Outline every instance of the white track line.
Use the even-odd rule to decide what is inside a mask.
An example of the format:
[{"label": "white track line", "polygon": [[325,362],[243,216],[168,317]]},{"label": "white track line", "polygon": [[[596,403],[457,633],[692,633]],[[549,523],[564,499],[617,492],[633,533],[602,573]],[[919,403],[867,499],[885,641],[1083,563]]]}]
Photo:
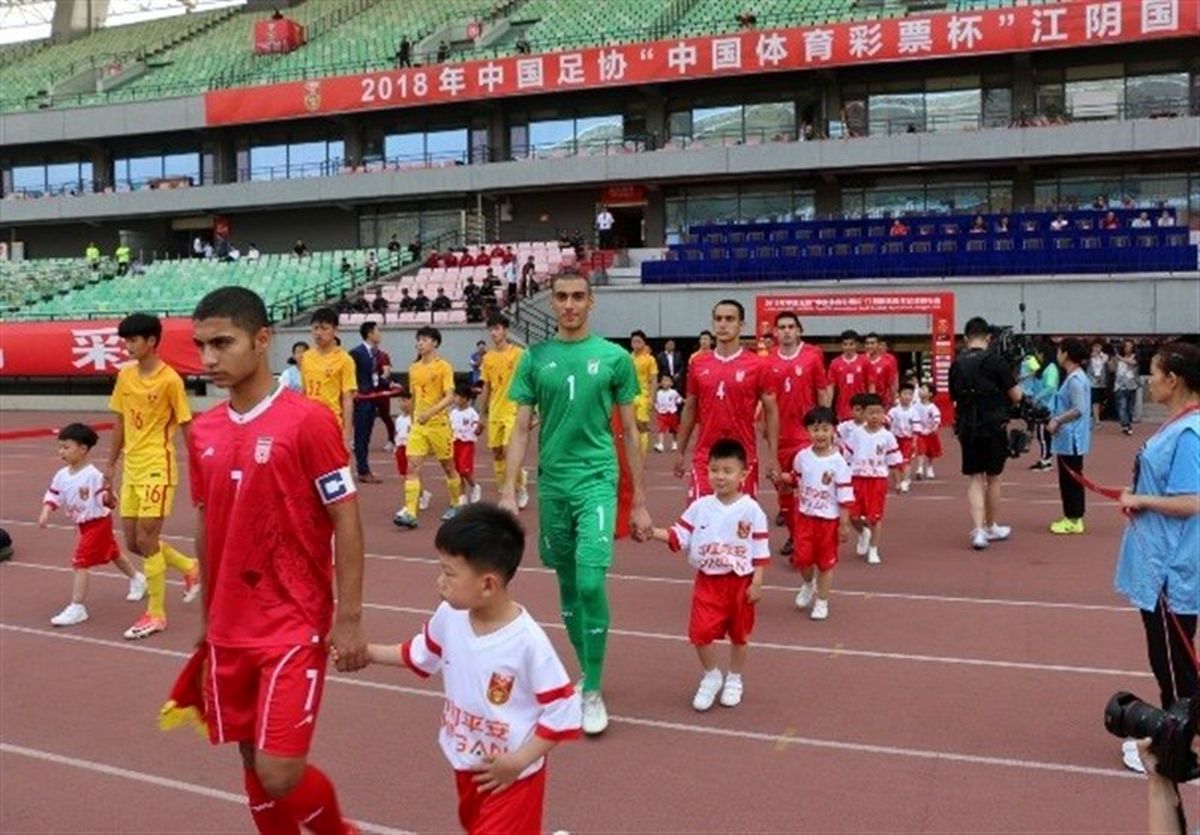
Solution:
[{"label": "white track line", "polygon": [[[247,800],[244,796],[200,784],[187,782],[126,768],[22,746],[0,741],[0,752],[91,772],[157,786],[239,805],[245,808]],[[369,822],[355,821],[362,831],[384,835],[413,835],[407,831]]]},{"label": "white track line", "polygon": [[[1123,678],[1151,678],[1150,674],[1144,671],[988,659],[852,649],[841,646],[813,645],[800,645],[755,641],[755,649],[829,656],[833,655],[901,662],[930,663],[976,667],[1022,670],[1036,672],[1107,676]],[[623,637],[683,643],[687,643],[687,636],[680,634],[611,628],[608,635]],[[432,615],[434,610],[429,608],[363,602],[365,609],[425,617]],[[12,567],[66,573],[74,570],[68,567],[52,566],[15,561],[9,563]],[[92,571],[92,575],[106,579],[127,580],[121,573],[105,571]],[[563,623],[556,622],[538,622],[545,629],[564,631]],[[172,585],[182,585],[181,581],[168,581]]]},{"label": "white track line", "polygon": [[[878,591],[837,588],[831,592],[835,595],[919,602],[1001,606],[1006,607],[1082,611],[1107,612],[1129,615],[1133,611],[1129,606],[978,597]],[[694,579],[609,572],[608,578],[623,581],[692,586]],[[366,553],[366,558],[384,562],[394,562],[427,565],[438,565],[437,559],[391,554]],[[798,587],[798,583],[791,586],[767,584],[763,586],[765,591],[795,593]],[[521,573],[554,574],[553,570],[535,565],[527,564],[520,569]],[[0,524],[25,527],[37,527],[37,522],[0,518]],[[183,535],[163,535],[164,539],[192,542],[194,537]],[[50,524],[51,529],[75,531],[75,526]]]},{"label": "white track line", "polygon": [[[717,736],[746,741],[765,742],[775,746],[784,745],[929,760],[935,760],[1018,769],[1069,773],[1092,777],[1145,780],[1144,776],[1116,768],[1109,769],[1065,763],[1058,763],[881,745],[718,728],[694,724],[612,714],[611,719],[615,723],[687,733]],[[83,643],[117,649],[186,658],[188,653],[102,639],[0,623],[0,630],[22,634]],[[326,680],[364,688],[430,698],[443,699],[441,691],[419,689],[350,678],[339,675],[329,675]]]}]

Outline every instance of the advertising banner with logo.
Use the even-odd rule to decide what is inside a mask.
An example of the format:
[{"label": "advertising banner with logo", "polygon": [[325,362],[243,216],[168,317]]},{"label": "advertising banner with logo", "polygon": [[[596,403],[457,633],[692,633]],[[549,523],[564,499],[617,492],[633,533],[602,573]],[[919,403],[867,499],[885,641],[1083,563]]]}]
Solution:
[{"label": "advertising banner with logo", "polygon": [[458,62],[353,75],[211,91],[205,95],[206,123],[211,126],[291,118],[311,114],[394,108],[490,98],[772,72],[1077,47],[1192,36],[1200,32],[1200,4],[1194,0],[1102,0],[1079,2],[1032,5],[782,29],[751,29],[735,33],[626,44],[551,53]]},{"label": "advertising banner with logo", "polygon": [[293,51],[305,43],[305,28],[290,18],[260,20],[255,23],[254,30],[254,53],[259,54],[288,53]]},{"label": "advertising banner with logo", "polygon": [[[27,322],[6,322],[0,325],[0,377],[50,377],[115,376],[122,365],[130,361],[117,332],[118,320]],[[193,328],[191,320],[184,318],[163,319],[163,337],[159,352],[164,361],[185,377],[202,374],[198,352],[192,340]]]}]

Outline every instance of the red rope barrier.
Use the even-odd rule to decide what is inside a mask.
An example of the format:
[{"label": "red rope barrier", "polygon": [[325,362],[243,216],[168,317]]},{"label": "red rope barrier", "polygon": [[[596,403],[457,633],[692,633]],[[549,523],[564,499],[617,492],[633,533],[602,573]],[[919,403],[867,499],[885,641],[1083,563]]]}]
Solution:
[{"label": "red rope barrier", "polygon": [[[0,442],[21,439],[51,437],[56,437],[61,427],[39,427],[33,428],[0,432]],[[93,430],[101,432],[113,429],[115,425],[112,421],[90,425]]]}]

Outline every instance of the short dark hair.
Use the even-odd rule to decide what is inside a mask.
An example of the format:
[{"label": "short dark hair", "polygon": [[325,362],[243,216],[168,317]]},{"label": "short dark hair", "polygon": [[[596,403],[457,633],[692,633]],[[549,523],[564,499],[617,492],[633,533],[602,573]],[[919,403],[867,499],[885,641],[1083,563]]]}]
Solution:
[{"label": "short dark hair", "polygon": [[928,388],[931,396],[937,394],[937,389],[936,385],[932,382],[926,382],[922,384]]},{"label": "short dark hair", "polygon": [[1173,374],[1182,380],[1190,392],[1200,391],[1200,347],[1190,343],[1176,341],[1161,346],[1153,357],[1153,361],[1157,363],[1163,374]]},{"label": "short dark hair", "polygon": [[900,385],[898,390],[901,392],[906,391],[913,392],[915,389],[915,385],[911,380],[907,380]]},{"label": "short dark hair", "polygon": [[840,336],[840,341],[854,340],[852,341],[858,342],[860,338],[858,332],[852,329],[847,329],[842,332]]},{"label": "short dark hair", "polygon": [[991,331],[990,324],[982,317],[976,316],[968,320],[964,327],[964,335],[967,339],[990,336]]},{"label": "short dark hair", "polygon": [[852,395],[849,401],[852,408],[856,406],[863,407],[866,405],[866,399],[869,394],[863,392]]},{"label": "short dark hair", "polygon": [[418,329],[415,336],[418,340],[423,337],[427,337],[433,340],[437,346],[441,346],[442,338],[440,331],[436,328],[432,326],[426,325]]},{"label": "short dark hair", "polygon": [[162,334],[163,330],[161,320],[153,314],[138,312],[125,317],[118,325],[118,336],[124,339],[135,338],[139,337],[148,339],[154,337],[156,345],[161,343]]},{"label": "short dark hair", "polygon": [[336,310],[331,307],[320,307],[313,312],[310,321],[310,325],[323,324],[327,324],[335,328],[339,325],[339,316]]},{"label": "short dark hair", "polygon": [[748,462],[745,448],[739,441],[729,438],[717,440],[710,448],[708,458],[709,462],[722,459],[736,459],[744,466]]},{"label": "short dark hair", "polygon": [[[549,288],[552,292],[555,288],[557,281],[562,280],[584,280],[587,285],[589,296],[592,292],[592,287],[590,279],[586,276],[578,272],[572,270],[551,275],[549,279]],[[533,261],[532,254],[528,260]]]},{"label": "short dark hair", "polygon": [[72,441],[91,450],[99,441],[98,434],[88,425],[76,422],[64,426],[57,435],[58,441]]},{"label": "short dark hair", "polygon": [[515,515],[490,503],[475,503],[460,509],[454,517],[441,525],[435,536],[434,545],[438,552],[463,559],[477,572],[498,573],[506,584],[513,578],[521,562],[525,543],[525,531]]},{"label": "short dark hair", "polygon": [[291,352],[293,353],[299,348],[303,348],[306,350],[310,347],[307,342],[301,340],[293,343],[291,347]]},{"label": "short dark hair", "polygon": [[795,312],[788,310],[790,311],[782,311],[775,316],[774,324],[777,328],[783,320],[790,319],[796,323],[797,327],[802,327],[799,318]]},{"label": "short dark hair", "polygon": [[874,406],[883,406],[883,401],[881,395],[874,393],[865,393],[860,395],[862,399],[861,404],[864,409]]},{"label": "short dark hair", "polygon": [[738,300],[726,298],[719,301],[712,307],[712,312],[715,316],[716,308],[723,306],[732,306],[737,310],[740,322],[745,320],[745,308]]},{"label": "short dark hair", "polygon": [[1065,354],[1070,361],[1081,365],[1087,360],[1090,349],[1083,340],[1073,337],[1067,337],[1062,339],[1058,346],[1058,350]]},{"label": "short dark hair", "polygon": [[868,340],[872,340],[879,341],[879,337],[877,333],[872,331],[867,333],[863,338],[864,341]]},{"label": "short dark hair", "polygon": [[377,329],[379,323],[369,320],[363,322],[360,326],[359,331],[360,337],[365,340],[369,334]]},{"label": "short dark hair", "polygon": [[711,339],[715,338],[713,333],[709,329],[704,329],[699,333],[699,337],[707,336]]},{"label": "short dark hair", "polygon": [[836,426],[837,420],[835,413],[831,408],[818,406],[808,411],[804,417],[804,427],[810,427],[819,424],[827,424],[832,426]]},{"label": "short dark hair", "polygon": [[455,385],[454,391],[455,395],[471,400],[474,396],[474,391],[470,383],[466,382],[460,382]]},{"label": "short dark hair", "polygon": [[641,338],[644,342],[648,341],[648,337],[644,331],[640,329],[636,329],[631,332],[630,337],[631,341],[635,337]]},{"label": "short dark hair", "polygon": [[194,309],[192,316],[194,322],[212,318],[228,318],[235,326],[252,335],[264,328],[270,327],[270,322],[263,299],[252,290],[238,286],[227,286],[212,291],[203,297]]},{"label": "short dark hair", "polygon": [[497,326],[501,326],[507,329],[511,326],[509,318],[501,313],[497,312],[490,315],[487,320],[487,326],[489,329]]}]

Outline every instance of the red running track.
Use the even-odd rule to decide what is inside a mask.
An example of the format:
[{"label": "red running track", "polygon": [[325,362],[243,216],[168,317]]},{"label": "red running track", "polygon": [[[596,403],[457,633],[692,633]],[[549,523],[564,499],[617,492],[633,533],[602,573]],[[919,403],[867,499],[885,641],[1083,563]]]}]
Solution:
[{"label": "red running track", "polygon": [[[1153,696],[1138,619],[1111,590],[1113,559],[1123,521],[1110,502],[1091,503],[1086,537],[1055,538],[1045,528],[1058,514],[1055,474],[1028,472],[1021,461],[1007,475],[1004,521],[1015,526],[1014,539],[978,554],[967,548],[968,523],[951,441],[937,479],[889,501],[882,566],[868,567],[845,546],[828,621],[814,624],[791,606],[798,578],[780,559],[769,570],[741,707],[698,714],[689,708],[699,669],[685,638],[690,576],[687,566],[660,546],[620,542],[610,586],[614,615],[606,686],[614,724],[604,738],[565,745],[552,755],[546,826],[572,832],[1135,832],[1144,826],[1144,782],[1121,769],[1118,744],[1100,725],[1104,702],[1118,688]],[[196,631],[198,614],[171,590],[169,632],[135,645],[119,637],[140,607],[123,601],[124,581],[113,571],[96,576],[86,625],[57,631],[47,621],[66,602],[74,532],[60,516],[47,531],[34,527],[40,495],[57,464],[52,439],[23,439],[0,443],[0,520],[17,542],[15,560],[0,566],[0,663],[4,674],[0,718],[0,832],[250,832],[235,750],[212,748],[189,732],[159,733],[155,715]],[[437,747],[438,684],[390,670],[371,669],[355,676],[331,676],[312,758],[335,779],[346,810],[373,831],[448,832],[457,828],[451,775]],[[360,488],[368,547],[366,628],[372,640],[399,640],[412,634],[435,604],[432,535],[445,493],[430,467],[435,503],[418,532],[398,532],[389,521],[400,492],[386,453],[376,452],[376,470],[389,476],[384,484]],[[575,664],[558,619],[555,581],[530,553],[514,591],[548,630],[570,668]],[[1106,423],[1087,462],[1088,474],[1101,483],[1122,484],[1147,426],[1125,439]],[[684,490],[670,475],[670,456],[651,456],[648,478],[651,511],[664,525],[681,509]],[[193,515],[183,494],[166,532],[187,552]],[[62,424],[66,415],[8,414],[3,430]],[[1188,817],[1200,818],[1200,794],[1191,792]]]}]

